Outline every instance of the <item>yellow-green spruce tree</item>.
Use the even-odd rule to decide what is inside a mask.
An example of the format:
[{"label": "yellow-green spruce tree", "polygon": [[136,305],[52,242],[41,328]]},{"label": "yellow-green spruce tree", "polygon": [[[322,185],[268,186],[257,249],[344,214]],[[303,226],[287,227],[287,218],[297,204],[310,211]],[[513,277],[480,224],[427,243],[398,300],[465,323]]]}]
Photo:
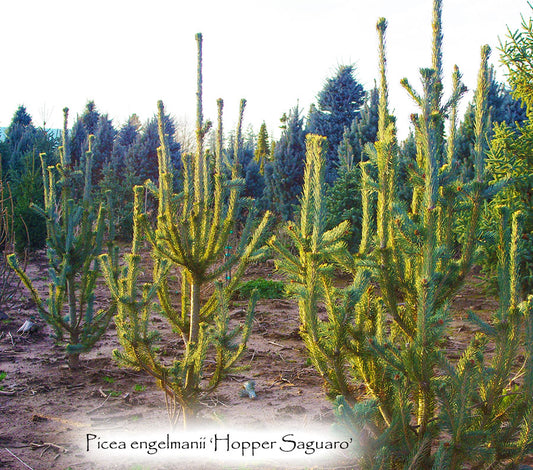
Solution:
[{"label": "yellow-green spruce tree", "polygon": [[[431,468],[440,469],[516,467],[533,446],[531,429],[532,409],[533,352],[531,339],[533,296],[522,302],[518,289],[518,251],[520,239],[519,217],[502,208],[500,235],[500,306],[489,323],[469,311],[469,319],[480,330],[454,361],[446,356],[447,338],[453,334],[451,301],[470,271],[479,247],[481,205],[499,189],[486,184],[484,163],[489,119],[486,101],[488,47],[483,48],[477,95],[475,170],[473,180],[463,183],[454,160],[454,131],[457,102],[464,91],[457,68],[454,73],[454,89],[448,102],[442,105],[441,54],[441,0],[435,0],[433,21],[434,43],[432,68],[421,70],[423,93],[419,95],[405,80],[403,84],[420,108],[420,114],[412,117],[416,132],[417,158],[411,166],[412,201],[408,208],[398,200],[396,188],[398,150],[394,120],[388,112],[385,60],[385,19],[378,22],[381,85],[378,140],[371,161],[362,165],[362,200],[364,216],[359,254],[351,257],[341,241],[346,222],[329,231],[324,231],[323,186],[324,141],[321,137],[309,136],[300,220],[285,227],[292,246],[287,246],[272,238],[270,244],[278,254],[278,267],[286,272],[300,301],[301,332],[313,363],[325,380],[329,397],[334,398],[340,421],[355,433],[361,444],[358,454],[362,468]],[[354,283],[343,290],[332,286],[332,272],[339,267],[353,274]],[[457,217],[464,220],[458,244],[452,235]],[[446,141],[444,127],[445,115],[451,116],[451,130]],[[328,316],[326,321],[319,317],[320,306],[325,306]]]},{"label": "yellow-green spruce tree", "polygon": [[[262,241],[270,216],[267,212],[257,225],[253,207],[249,206],[249,215],[238,237],[234,226],[241,203],[240,194],[245,183],[239,175],[238,153],[241,136],[241,125],[245,102],[241,103],[230,179],[224,176],[222,145],[223,134],[222,123],[223,101],[219,100],[216,150],[213,158],[204,150],[204,140],[211,124],[204,121],[202,99],[202,36],[198,33],[198,76],[196,138],[196,153],[183,158],[183,191],[178,194],[173,193],[173,175],[162,121],[163,104],[159,101],[158,108],[160,142],[158,187],[150,182],[144,187],[135,187],[134,232],[132,250],[118,279],[114,279],[111,260],[105,254],[102,258],[106,279],[113,297],[119,305],[115,320],[122,349],[114,352],[115,358],[123,365],[144,371],[153,376],[165,394],[170,420],[174,426],[183,412],[184,426],[195,420],[201,407],[201,400],[214,391],[225,375],[232,370],[244,350],[251,330],[255,300],[253,295],[242,325],[230,325],[228,305],[229,299],[248,263],[263,256]],[[170,325],[181,346],[169,365],[159,354],[158,333],[151,325],[154,314],[163,317]],[[149,242],[153,264],[153,277],[151,282],[140,285],[140,277],[144,261],[141,250],[143,238]],[[144,190],[151,191],[157,200],[157,220],[154,226],[142,209]],[[206,286],[214,287],[206,300],[200,297]],[[175,284],[177,279],[181,284],[179,288]]]}]

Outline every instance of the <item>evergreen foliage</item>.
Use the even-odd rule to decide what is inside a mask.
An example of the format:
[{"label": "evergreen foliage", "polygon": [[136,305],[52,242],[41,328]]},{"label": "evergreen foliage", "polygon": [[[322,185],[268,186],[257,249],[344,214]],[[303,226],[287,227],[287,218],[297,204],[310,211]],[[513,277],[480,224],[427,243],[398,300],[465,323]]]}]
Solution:
[{"label": "evergreen foliage", "polygon": [[378,114],[379,92],[376,86],[367,95],[365,103],[358,116],[354,119],[349,127],[345,127],[342,140],[339,144],[338,150],[339,164],[343,171],[352,169],[357,163],[365,161],[368,159],[364,152],[364,149],[367,143],[375,143],[378,129]]},{"label": "evergreen foliage", "polygon": [[361,173],[360,164],[368,159],[368,144],[374,144],[377,138],[379,93],[377,88],[373,88],[368,94],[363,108],[358,116],[354,120],[349,128],[345,128],[343,139],[338,146],[339,166],[339,176],[327,190],[326,200],[327,214],[326,229],[332,229],[345,219],[350,222],[348,233],[344,238],[351,252],[357,251],[361,235],[362,212],[361,207]]},{"label": "evergreen foliage", "polygon": [[43,197],[42,176],[39,161],[39,153],[47,153],[48,163],[53,163],[57,144],[56,140],[49,130],[34,127],[31,116],[27,112],[24,106],[20,106],[15,113],[6,133],[6,140],[0,144],[0,153],[2,157],[2,179],[10,185],[14,205],[13,207],[15,243],[17,251],[21,252],[27,249],[37,249],[43,247],[46,239],[46,227],[43,219],[29,208],[32,203],[43,205]]},{"label": "evergreen foliage", "polygon": [[[368,279],[366,272],[353,292],[354,299],[349,306],[344,303],[340,306],[333,297],[335,290],[330,282],[334,268],[333,260],[338,259],[340,263],[348,265],[351,258],[342,239],[349,225],[349,221],[343,221],[332,230],[326,231],[326,208],[324,200],[327,141],[325,137],[308,134],[306,140],[306,164],[299,219],[298,223],[286,222],[284,232],[290,241],[288,246],[274,237],[268,242],[278,256],[276,263],[277,268],[284,272],[290,281],[288,285],[298,298],[301,327],[301,333],[314,365],[327,382],[329,391],[335,390],[335,393],[348,394],[348,386],[344,373],[344,357],[340,354],[349,331],[351,316],[349,310],[363,293]],[[325,303],[329,321],[322,321],[318,315],[319,303]]]},{"label": "evergreen foliage", "polygon": [[[523,17],[522,22],[521,29],[514,31],[509,31],[507,40],[501,44],[502,56],[502,60],[509,70],[508,79],[516,97],[522,100],[527,105],[528,111],[531,111],[533,102],[533,58],[531,52],[533,49],[533,18],[529,18]],[[529,4],[532,9],[533,5]]]},{"label": "evergreen foliage", "polygon": [[[156,116],[145,124],[135,146],[133,153],[133,166],[136,176],[143,182],[149,179],[156,182],[159,176],[158,165],[158,155],[157,150],[159,146],[158,121]],[[170,156],[171,167],[173,172],[179,171],[181,165],[181,156],[180,145],[176,141],[174,137],[175,131],[175,127],[170,116],[166,114],[163,117],[165,134],[169,136],[168,141]]]},{"label": "evergreen foliage", "polygon": [[134,113],[118,132],[113,144],[111,160],[104,166],[99,184],[99,200],[106,201],[111,215],[111,219],[115,222],[116,237],[121,240],[130,241],[133,235],[133,196],[132,187],[144,183],[135,166],[135,150],[140,137],[141,124],[138,118]]},{"label": "evergreen foliage", "polygon": [[86,105],[85,109],[82,115],[77,118],[74,124],[68,140],[66,143],[66,150],[70,156],[71,161],[73,165],[78,165],[83,169],[83,161],[85,154],[88,149],[88,145],[89,135],[96,135],[98,123],[100,118],[100,114],[96,107],[94,101],[89,101]]},{"label": "evergreen foliage", "polygon": [[[41,154],[42,172],[44,187],[44,208],[35,205],[31,206],[46,220],[49,273],[49,296],[43,300],[28,276],[20,266],[14,254],[8,257],[8,262],[18,275],[29,291],[41,316],[53,329],[57,340],[61,342],[66,334],[68,362],[71,369],[77,369],[79,365],[79,355],[90,350],[105,331],[115,310],[115,302],[111,303],[107,308],[95,312],[94,305],[94,297],[99,269],[97,258],[101,253],[106,229],[106,223],[103,206],[96,207],[92,202],[91,191],[92,136],[85,159],[83,195],[79,198],[73,195],[71,179],[74,172],[69,156],[65,151],[65,144],[60,149],[60,162],[55,166],[47,166],[45,158]],[[65,108],[65,121],[63,143],[67,141],[66,131],[68,110]],[[115,260],[116,254],[109,244]]]},{"label": "evergreen foliage", "polygon": [[288,116],[284,115],[282,119],[283,124],[281,137],[275,146],[273,153],[273,160],[265,168],[265,197],[271,210],[279,214],[284,221],[292,219],[302,187],[305,152],[305,133],[299,108],[297,106],[289,112]]},{"label": "evergreen foliage", "polygon": [[110,163],[104,167],[99,185],[99,191],[98,198],[107,204],[107,209],[115,225],[115,235],[118,240],[131,241],[133,233],[133,205],[132,188],[141,183],[140,179],[135,175],[135,171],[129,166],[120,166]]},{"label": "evergreen foliage", "polygon": [[128,121],[124,124],[118,132],[114,143],[113,154],[113,160],[117,166],[125,164],[131,157],[132,150],[140,135],[141,123],[137,115],[135,113],[129,117]]},{"label": "evergreen foliage", "polygon": [[75,164],[80,164],[83,158],[84,153],[87,149],[85,145],[89,134],[88,134],[83,125],[83,121],[78,118],[74,123],[71,131],[69,136],[69,140],[66,145],[67,149],[71,156],[71,161]]},{"label": "evergreen foliage", "polygon": [[[510,91],[504,85],[496,80],[494,67],[490,67],[489,72],[489,81],[487,97],[490,112],[491,124],[507,123],[510,127],[514,128],[526,119],[526,113],[521,101],[513,98]],[[456,154],[456,160],[461,162],[464,178],[471,178],[473,170],[473,150],[475,139],[475,117],[476,111],[474,101],[468,105],[463,120],[458,129],[455,142]],[[491,128],[488,133],[492,138],[493,132]]]},{"label": "evergreen foliage", "polygon": [[[257,150],[261,144],[259,141],[262,137],[258,137],[258,142],[256,145],[256,138],[251,129],[249,131],[238,147],[238,161],[241,171],[244,176],[245,184],[242,196],[256,200],[256,205],[263,195],[265,186],[264,177],[261,168],[261,162],[257,160]],[[235,143],[235,135],[231,133],[225,152],[228,162],[235,161],[235,157],[234,153],[236,148]],[[262,208],[261,203],[257,206]],[[241,213],[239,220],[243,217]]]},{"label": "evergreen foliage", "polygon": [[409,203],[412,198],[412,189],[409,183],[410,174],[409,167],[416,161],[417,149],[415,136],[413,130],[410,131],[407,137],[399,146],[399,159],[397,172],[398,180],[398,184],[396,189],[399,199],[405,203]]},{"label": "evergreen foliage", "polygon": [[94,136],[92,173],[92,181],[96,184],[100,183],[100,182],[104,168],[110,164],[112,159],[115,139],[117,132],[113,126],[112,122],[107,115],[100,115]]},{"label": "evergreen foliage", "polygon": [[[159,174],[157,187],[151,182],[135,188],[134,219],[134,233],[131,253],[126,256],[126,263],[117,280],[113,274],[112,264],[108,255],[102,257],[106,280],[113,298],[119,304],[115,321],[122,350],[113,352],[115,357],[122,365],[143,370],[152,375],[165,393],[170,420],[175,424],[183,411],[184,425],[194,419],[200,408],[201,399],[213,391],[228,372],[232,370],[245,348],[252,324],[255,298],[251,299],[244,323],[233,328],[229,325],[228,302],[237,285],[247,263],[262,256],[261,241],[264,236],[269,217],[268,212],[255,229],[253,206],[238,238],[234,232],[235,222],[244,181],[238,174],[239,166],[238,159],[233,160],[230,179],[224,179],[222,155],[222,100],[218,100],[218,120],[216,152],[211,162],[203,142],[212,123],[204,121],[202,99],[202,36],[198,33],[198,88],[197,97],[196,154],[183,157],[183,192],[174,194],[173,172],[165,127],[163,103],[158,104],[159,156]],[[151,318],[156,313],[167,320],[181,342],[181,349],[170,366],[158,356],[157,340],[158,332],[152,329]],[[142,236],[149,241],[154,262],[152,282],[139,286],[141,271],[141,246]],[[142,209],[142,201],[145,188],[153,193],[157,201],[157,221],[154,227]],[[234,153],[238,157],[244,99],[241,103]],[[215,285],[214,291],[206,301],[199,296],[207,285]],[[175,302],[176,280],[182,284],[178,292],[179,302]],[[207,366],[207,358],[213,354],[212,365]],[[152,302],[157,295],[159,304]]]},{"label": "evergreen foliage", "polygon": [[263,122],[260,128],[257,140],[257,144],[256,149],[254,153],[255,160],[260,166],[260,173],[263,174],[265,161],[269,160],[271,157],[268,132],[267,131],[266,124]]},{"label": "evergreen foliage", "polygon": [[0,268],[0,308],[5,311],[7,309],[13,307],[14,302],[20,298],[20,282],[16,281],[17,276],[7,263],[7,256],[15,250],[15,241],[14,204],[9,183],[2,178],[0,166]]},{"label": "evergreen foliage", "polygon": [[254,279],[240,284],[235,291],[235,296],[240,299],[250,299],[254,295],[256,295],[258,299],[280,299],[285,297],[285,284],[280,281],[269,280],[260,278],[261,279]]},{"label": "evergreen foliage", "polygon": [[343,169],[334,184],[326,189],[326,229],[332,229],[338,225],[343,221],[348,221],[349,225],[347,229],[347,233],[344,238],[351,252],[356,252],[358,248],[361,236],[362,215],[361,204],[361,171],[358,165],[350,169]]},{"label": "evergreen foliage", "polygon": [[339,66],[334,77],[327,79],[322,89],[317,96],[317,106],[311,108],[308,120],[307,128],[308,132],[327,137],[329,144],[326,173],[327,182],[333,182],[336,177],[336,170],[338,163],[338,147],[342,139],[345,128],[350,126],[359,113],[359,109],[364,104],[365,94],[362,85],[358,83],[354,77],[354,66]]},{"label": "evergreen foliage", "polygon": [[37,130],[34,126],[31,117],[24,106],[20,106],[16,111],[9,126],[6,131],[6,140],[2,144],[2,165],[3,171],[6,175],[21,172],[23,164],[23,158],[27,155],[33,152]]},{"label": "evergreen foliage", "polygon": [[43,182],[41,166],[33,153],[26,155],[23,161],[23,165],[19,173],[13,175],[12,189],[12,193],[14,204],[14,217],[15,247],[16,251],[20,253],[26,250],[33,251],[44,247],[46,242],[46,224],[44,219],[32,209],[32,205],[42,205],[44,201],[43,194]]},{"label": "evergreen foliage", "polygon": [[[533,43],[532,22],[531,18],[527,20],[523,19],[521,30],[509,33],[507,40],[502,46],[502,61],[508,68],[510,84],[514,87],[513,94],[517,101],[527,103],[527,119],[515,124],[505,123],[495,126],[489,155],[488,164],[493,184],[500,184],[506,181],[504,188],[494,199],[486,212],[486,229],[488,233],[495,233],[499,217],[496,208],[500,205],[504,205],[514,211],[522,211],[523,215],[522,233],[523,241],[523,251],[520,272],[522,281],[520,286],[523,292],[531,292],[533,288],[533,164],[532,151],[533,147],[532,100],[533,95],[529,80],[531,76],[531,47]],[[497,271],[497,253],[490,237],[488,237],[483,264],[484,270],[494,277]]]},{"label": "evergreen foliage", "polygon": [[261,170],[260,164],[251,159],[248,164],[244,170],[245,182],[245,189],[243,195],[250,198],[254,199],[257,203],[259,207],[263,208],[261,202],[265,189],[265,179]]},{"label": "evergreen foliage", "polygon": [[[530,119],[519,125],[514,128],[504,123],[495,126],[488,157],[488,169],[492,177],[492,183],[496,185],[502,182],[507,183],[491,202],[486,212],[485,229],[489,234],[497,232],[499,217],[496,207],[503,206],[510,208],[513,212],[520,211],[523,215],[521,227],[522,233],[522,248],[523,252],[520,267],[521,290],[525,293],[533,291],[533,135],[533,124]],[[483,266],[486,272],[495,277],[497,268],[498,251],[493,237],[489,237],[485,246],[485,255],[483,259]]]},{"label": "evergreen foliage", "polygon": [[[323,377],[341,422],[362,443],[359,453],[361,468],[404,469],[517,468],[525,455],[533,450],[532,419],[533,348],[530,335],[533,322],[533,296],[521,302],[518,270],[522,224],[519,213],[512,216],[507,208],[500,209],[499,250],[500,307],[488,323],[469,311],[469,320],[479,331],[454,361],[446,357],[447,340],[453,333],[451,301],[471,269],[479,249],[481,210],[502,186],[486,183],[485,159],[489,124],[487,101],[489,71],[487,63],[490,49],[483,47],[477,94],[473,178],[464,183],[455,160],[454,139],[457,102],[466,89],[461,85],[459,70],[455,69],[452,96],[442,105],[442,1],[435,0],[433,16],[433,68],[421,70],[423,94],[417,93],[405,79],[403,85],[420,108],[420,114],[412,117],[415,128],[416,158],[409,169],[412,198],[407,207],[397,195],[399,151],[394,120],[388,112],[385,55],[385,19],[378,21],[380,52],[380,91],[378,139],[370,160],[361,166],[363,224],[359,253],[350,256],[342,239],[349,222],[326,231],[324,195],[325,143],[323,137],[309,136],[299,222],[285,224],[288,245],[273,237],[269,243],[278,255],[277,266],[287,275],[299,300],[301,332],[313,364]],[[353,274],[353,284],[343,289],[332,286],[332,274],[337,268]],[[459,218],[465,228],[457,246],[450,229]],[[450,139],[444,139],[444,118],[451,116]],[[322,305],[327,311],[327,321],[318,315]],[[490,344],[496,349],[488,355]]]}]

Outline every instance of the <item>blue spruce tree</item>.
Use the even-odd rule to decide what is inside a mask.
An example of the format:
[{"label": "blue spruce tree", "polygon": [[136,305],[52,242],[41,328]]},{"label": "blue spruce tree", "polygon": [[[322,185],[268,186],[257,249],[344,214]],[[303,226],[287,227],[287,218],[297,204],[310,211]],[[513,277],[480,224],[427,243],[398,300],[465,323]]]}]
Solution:
[{"label": "blue spruce tree", "polygon": [[95,135],[94,146],[93,150],[94,154],[92,168],[93,182],[98,183],[102,176],[103,169],[109,164],[110,164],[112,159],[115,139],[117,132],[107,114],[99,117]]},{"label": "blue spruce tree", "polygon": [[279,214],[285,221],[293,218],[294,211],[302,188],[305,159],[305,132],[299,108],[297,106],[290,111],[288,116],[284,115],[282,119],[282,134],[274,149],[273,160],[265,165],[265,197],[269,208]]},{"label": "blue spruce tree", "polygon": [[88,150],[88,139],[89,135],[96,135],[100,114],[96,107],[94,101],[89,101],[86,105],[85,109],[82,115],[77,118],[73,125],[67,145],[70,156],[71,164],[76,165],[82,163],[86,153]]},{"label": "blue spruce tree", "polygon": [[[137,175],[143,181],[150,179],[157,182],[158,176],[158,160],[157,149],[160,145],[157,118],[154,117],[146,123],[137,142],[132,156],[133,164]],[[175,139],[175,126],[170,116],[166,114],[163,117],[164,132],[168,137],[168,143],[171,163],[176,173],[181,167],[181,154],[180,145]]]},{"label": "blue spruce tree", "polygon": [[309,115],[308,128],[309,132],[327,137],[329,146],[327,155],[326,170],[326,182],[332,183],[336,177],[336,170],[338,162],[338,148],[343,136],[345,127],[349,127],[358,115],[365,98],[365,92],[362,85],[358,83],[354,77],[354,66],[339,66],[335,76],[327,79],[322,89],[317,96],[317,107],[313,106]]}]

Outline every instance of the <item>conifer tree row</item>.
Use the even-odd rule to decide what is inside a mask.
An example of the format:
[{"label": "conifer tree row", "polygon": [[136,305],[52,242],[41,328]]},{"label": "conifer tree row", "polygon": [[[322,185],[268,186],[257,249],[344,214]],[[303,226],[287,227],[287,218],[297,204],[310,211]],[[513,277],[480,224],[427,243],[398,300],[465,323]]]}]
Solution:
[{"label": "conifer tree row", "polygon": [[[108,224],[112,229],[113,223],[106,224],[104,205],[95,206],[92,199],[92,163],[93,157],[92,146],[93,136],[89,137],[89,148],[85,157],[85,167],[81,175],[84,182],[81,194],[76,194],[74,188],[74,179],[80,176],[73,168],[66,148],[68,108],[64,109],[63,145],[60,149],[60,161],[55,167],[46,165],[45,155],[41,155],[42,170],[44,185],[44,208],[32,206],[46,221],[47,237],[47,254],[49,269],[49,293],[47,298],[43,299],[28,276],[20,266],[14,254],[8,257],[8,261],[29,291],[41,316],[53,329],[57,340],[61,342],[66,335],[68,361],[70,369],[79,368],[79,354],[90,350],[106,330],[110,320],[115,311],[115,303],[111,302],[106,308],[94,311],[94,297],[97,279],[100,272],[97,257],[102,253]],[[110,272],[116,271],[116,252],[112,242],[112,236],[108,238],[108,247],[111,252]]]},{"label": "conifer tree row", "polygon": [[[520,234],[519,216],[502,209],[500,232],[500,307],[489,323],[469,311],[469,319],[480,331],[453,361],[446,357],[447,337],[453,335],[451,301],[473,266],[480,243],[479,225],[482,206],[500,187],[486,184],[485,159],[489,118],[487,106],[488,47],[482,47],[476,106],[475,172],[472,180],[464,183],[454,159],[453,128],[447,142],[444,133],[445,116],[454,116],[457,103],[464,90],[457,67],[454,72],[454,87],[447,103],[442,104],[441,63],[441,1],[434,1],[433,68],[421,70],[423,92],[419,94],[405,79],[402,83],[421,110],[413,119],[418,158],[410,164],[411,204],[404,205],[396,193],[398,154],[394,121],[388,110],[385,59],[385,19],[378,21],[380,65],[380,94],[378,138],[370,161],[362,165],[363,224],[361,245],[357,256],[350,256],[341,240],[346,222],[326,232],[323,207],[324,184],[323,173],[324,143],[321,137],[308,136],[307,159],[299,222],[286,225],[289,246],[274,238],[269,242],[278,255],[277,266],[289,276],[299,301],[302,335],[313,364],[326,381],[328,395],[335,400],[339,420],[362,442],[359,451],[361,468],[433,468],[437,469],[484,468],[500,465],[517,466],[533,446],[533,436],[530,429],[533,406],[531,387],[533,359],[530,334],[533,297],[522,301],[517,287]],[[334,288],[331,273],[339,267],[353,274],[354,284],[344,289]],[[458,218],[462,223],[458,246],[452,236]],[[319,318],[319,306],[324,305],[329,319]],[[496,345],[494,355],[487,355],[489,343]]]},{"label": "conifer tree row", "polygon": [[[196,37],[198,47],[197,114],[196,133],[197,143],[195,155],[183,155],[183,191],[178,194],[173,193],[173,175],[162,117],[164,113],[163,102],[158,103],[159,132],[160,142],[158,187],[150,182],[144,187],[135,187],[134,236],[131,253],[126,256],[126,264],[117,281],[113,276],[112,266],[107,255],[102,257],[106,279],[112,295],[119,305],[115,323],[122,350],[113,352],[115,357],[122,365],[145,371],[154,377],[165,393],[171,423],[176,424],[182,411],[185,425],[193,421],[200,409],[200,400],[215,389],[226,373],[232,370],[244,350],[251,329],[255,300],[253,295],[243,325],[229,325],[228,301],[247,264],[263,255],[262,243],[270,217],[268,212],[257,225],[253,206],[249,208],[249,215],[239,235],[235,233],[235,223],[241,203],[240,195],[245,182],[239,175],[238,156],[245,100],[241,102],[230,180],[224,177],[222,153],[223,134],[222,123],[223,101],[218,99],[218,120],[216,149],[213,162],[204,148],[204,140],[212,123],[204,121],[202,98],[202,37],[199,33]],[[158,333],[152,329],[151,320],[155,314],[164,317],[182,342],[182,346],[172,365],[168,365],[159,357],[157,343]],[[152,281],[139,288],[142,261],[141,246],[143,238],[150,243],[154,265]],[[142,207],[142,193],[150,190],[157,200],[158,216],[154,227]],[[206,359],[214,353],[214,371],[206,372]],[[207,285],[216,286],[207,300],[200,297]],[[174,278],[180,278],[180,289],[175,285]]]}]

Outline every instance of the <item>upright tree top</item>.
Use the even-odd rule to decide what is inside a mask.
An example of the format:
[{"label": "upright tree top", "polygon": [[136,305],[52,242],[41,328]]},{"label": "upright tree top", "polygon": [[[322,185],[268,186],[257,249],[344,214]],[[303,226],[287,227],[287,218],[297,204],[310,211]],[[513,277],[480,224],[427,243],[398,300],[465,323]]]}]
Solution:
[{"label": "upright tree top", "polygon": [[442,0],[434,0],[433,9],[433,19],[432,23],[433,37],[432,66],[435,71],[437,76],[437,80],[442,81],[442,44],[443,40],[442,25]]},{"label": "upright tree top", "polygon": [[378,32],[379,46],[379,64],[380,78],[379,113],[378,140],[383,140],[385,131],[389,120],[388,103],[388,86],[386,76],[386,66],[385,43],[387,24],[386,19],[382,17],[378,21],[376,28]]},{"label": "upright tree top", "polygon": [[202,49],[203,37],[201,33],[197,33],[195,37],[197,42],[197,46],[198,50],[197,55],[197,129],[201,129],[203,124],[202,94],[203,77],[202,74]]}]

